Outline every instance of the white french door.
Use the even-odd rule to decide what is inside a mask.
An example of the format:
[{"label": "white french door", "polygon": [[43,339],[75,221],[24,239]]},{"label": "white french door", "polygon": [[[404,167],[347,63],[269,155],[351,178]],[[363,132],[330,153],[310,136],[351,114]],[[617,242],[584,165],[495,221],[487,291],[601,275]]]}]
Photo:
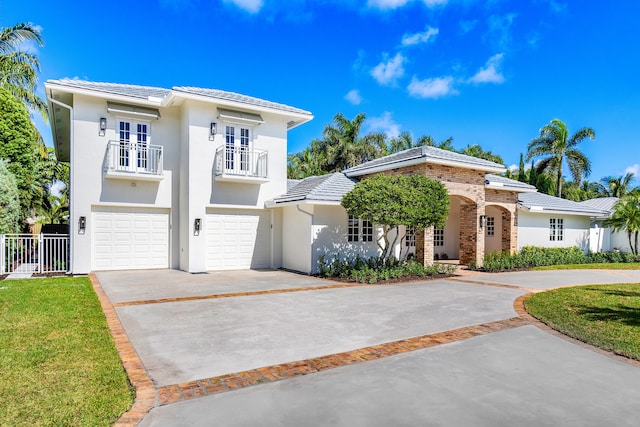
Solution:
[{"label": "white french door", "polygon": [[150,134],[150,123],[123,119],[118,120],[118,140],[120,144],[118,165],[120,170],[135,171],[147,171],[149,168],[149,156]]},{"label": "white french door", "polygon": [[250,128],[238,127],[227,125],[225,128],[225,169],[230,172],[245,172],[250,170]]}]

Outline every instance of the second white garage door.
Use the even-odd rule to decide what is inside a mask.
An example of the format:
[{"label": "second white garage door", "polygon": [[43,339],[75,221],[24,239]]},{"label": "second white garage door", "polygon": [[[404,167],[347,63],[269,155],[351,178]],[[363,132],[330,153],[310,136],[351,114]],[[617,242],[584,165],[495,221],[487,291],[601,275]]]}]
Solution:
[{"label": "second white garage door", "polygon": [[92,270],[117,270],[163,268],[169,268],[169,211],[162,209],[148,209],[109,207],[94,207],[92,214]]},{"label": "second white garage door", "polygon": [[258,268],[271,268],[271,262],[270,211],[262,210],[243,210],[220,209],[208,211],[206,222],[207,254],[207,270],[224,270]]}]

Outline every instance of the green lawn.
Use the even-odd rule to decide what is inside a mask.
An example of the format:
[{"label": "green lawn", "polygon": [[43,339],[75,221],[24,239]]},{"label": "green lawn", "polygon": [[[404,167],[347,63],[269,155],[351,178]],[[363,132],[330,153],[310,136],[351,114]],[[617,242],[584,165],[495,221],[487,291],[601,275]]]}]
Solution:
[{"label": "green lawn", "polygon": [[53,278],[0,281],[0,425],[109,426],[132,405],[134,394],[120,361],[98,300],[88,278]]},{"label": "green lawn", "polygon": [[635,359],[640,360],[640,283],[634,284],[598,285],[562,288],[532,295],[525,302],[525,307],[529,313],[560,332],[601,348]]},{"label": "green lawn", "polygon": [[640,262],[636,262],[632,263],[604,263],[582,264],[569,264],[535,267],[531,270],[555,270],[578,269],[598,269],[621,270],[633,270],[640,269]]}]

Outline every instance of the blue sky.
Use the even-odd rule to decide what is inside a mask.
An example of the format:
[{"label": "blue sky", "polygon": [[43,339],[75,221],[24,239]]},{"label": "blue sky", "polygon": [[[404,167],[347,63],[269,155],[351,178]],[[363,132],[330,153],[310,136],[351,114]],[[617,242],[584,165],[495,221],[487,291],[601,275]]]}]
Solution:
[{"label": "blue sky", "polygon": [[[417,137],[427,134],[439,140],[452,136],[457,149],[473,143],[502,156],[508,165],[515,164],[541,126],[558,117],[573,131],[588,125],[596,131],[596,140],[583,142],[582,149],[592,161],[591,180],[640,170],[640,35],[636,22],[640,12],[640,1],[610,2],[555,0],[201,0],[166,0],[91,2],[0,1],[1,26],[27,21],[41,26],[46,45],[36,50],[42,63],[41,80],[71,78],[166,87],[188,85],[238,92],[311,110],[316,119],[288,133],[290,153],[304,148],[339,111],[351,118],[361,111],[367,114],[366,131],[383,131],[391,135],[407,130]],[[43,134],[50,135],[47,126],[39,122]]]}]

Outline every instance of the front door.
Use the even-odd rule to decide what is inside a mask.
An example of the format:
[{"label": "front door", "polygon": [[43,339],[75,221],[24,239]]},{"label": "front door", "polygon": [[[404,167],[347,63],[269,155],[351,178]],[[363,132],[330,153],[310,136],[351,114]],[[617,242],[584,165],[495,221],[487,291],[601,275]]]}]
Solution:
[{"label": "front door", "polygon": [[227,125],[225,128],[225,169],[227,173],[242,174],[247,174],[250,170],[250,129],[244,127]]}]

